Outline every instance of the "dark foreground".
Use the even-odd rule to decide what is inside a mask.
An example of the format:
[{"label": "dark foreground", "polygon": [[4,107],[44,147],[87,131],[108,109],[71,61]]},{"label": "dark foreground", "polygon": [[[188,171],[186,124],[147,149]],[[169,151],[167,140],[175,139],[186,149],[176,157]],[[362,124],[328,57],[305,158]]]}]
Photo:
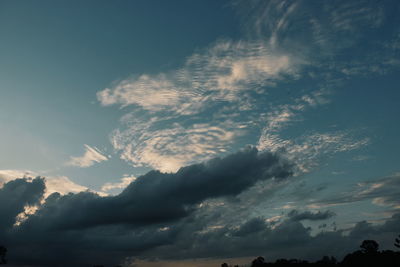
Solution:
[{"label": "dark foreground", "polygon": [[[257,267],[277,267],[292,266],[303,267],[307,266],[330,267],[352,266],[373,267],[400,267],[400,251],[384,250],[379,252],[379,244],[373,240],[364,240],[360,247],[361,249],[346,255],[341,262],[337,261],[334,257],[324,256],[322,259],[315,262],[310,262],[297,259],[279,259],[274,262],[268,262],[261,256],[255,259],[246,266]],[[5,246],[0,246],[0,265],[7,264],[7,257],[6,259],[7,250]],[[222,263],[220,267],[243,267],[238,265],[229,265],[226,263]],[[400,249],[400,235],[395,241],[394,246]],[[95,265],[92,267],[106,267],[102,265]]]},{"label": "dark foreground", "polygon": [[[377,242],[373,240],[364,240],[360,247],[361,249],[346,255],[340,263],[334,257],[324,256],[321,260],[314,262],[310,262],[297,259],[279,259],[274,262],[268,262],[262,257],[258,257],[252,261],[250,267],[272,267],[296,266],[298,267],[309,266],[330,267],[335,266],[339,267],[342,266],[381,267],[400,267],[400,251],[397,252],[390,250],[379,251],[379,246]],[[400,249],[400,240],[396,238],[395,246]],[[220,267],[232,267],[224,262]],[[233,265],[233,267],[240,267],[237,265]]]}]

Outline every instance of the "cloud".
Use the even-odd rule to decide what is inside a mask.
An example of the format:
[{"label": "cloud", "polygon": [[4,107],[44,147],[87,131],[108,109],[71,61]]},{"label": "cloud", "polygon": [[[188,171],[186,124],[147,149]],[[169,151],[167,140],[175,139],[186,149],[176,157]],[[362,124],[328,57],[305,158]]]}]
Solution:
[{"label": "cloud", "polygon": [[[10,181],[4,184],[2,188],[0,188],[0,211],[1,217],[0,224],[0,228],[5,229],[11,228],[16,221],[17,215],[24,211],[25,206],[33,206],[39,204],[39,203],[43,196],[45,188],[44,180],[40,178],[30,179],[24,178]],[[0,236],[2,236],[3,232],[0,232]]]},{"label": "cloud", "polygon": [[135,105],[145,110],[152,111],[170,111],[183,115],[197,113],[211,103],[209,102],[220,100],[230,102],[240,101],[241,92],[270,83],[275,80],[281,79],[283,75],[295,74],[297,66],[302,62],[294,56],[274,51],[265,43],[260,41],[253,42],[245,41],[235,42],[227,40],[218,42],[201,53],[196,53],[188,57],[183,67],[169,73],[162,73],[152,76],[146,74],[124,80],[111,88],[107,88],[97,93],[97,98],[103,106],[118,104],[122,106]]},{"label": "cloud", "polygon": [[285,104],[274,107],[273,110],[266,114],[266,121],[259,138],[257,148],[261,150],[278,151],[284,154],[290,159],[296,162],[300,173],[308,172],[318,164],[318,160],[325,156],[327,156],[342,152],[358,149],[369,144],[371,139],[364,137],[356,139],[352,135],[353,131],[349,130],[334,131],[321,133],[317,132],[290,138],[283,138],[281,133],[285,130],[292,124],[297,123],[303,120],[301,113],[308,109],[329,103],[327,96],[329,92],[318,90],[295,99],[292,104]]},{"label": "cloud", "polygon": [[[360,222],[344,230],[325,230],[311,235],[312,228],[302,225],[301,220],[323,220],[334,216],[331,212],[292,211],[289,216],[276,219],[262,216],[248,217],[235,206],[242,203],[239,197],[236,201],[229,200],[230,195],[240,195],[244,192],[250,190],[252,184],[263,179],[270,179],[273,174],[279,177],[285,177],[275,155],[258,153],[253,148],[224,158],[186,167],[173,174],[164,174],[153,171],[135,179],[121,194],[111,197],[102,197],[90,192],[84,192],[62,196],[55,194],[50,195],[36,213],[31,215],[18,226],[11,228],[13,220],[9,220],[8,228],[1,228],[0,235],[9,244],[10,258],[17,264],[29,263],[40,266],[53,266],[59,262],[60,254],[68,253],[69,257],[65,259],[64,266],[80,266],[97,263],[112,265],[130,262],[137,263],[151,261],[178,261],[199,258],[216,259],[230,257],[250,257],[267,254],[269,260],[290,256],[313,260],[319,259],[323,255],[334,255],[340,259],[344,254],[356,249],[363,239],[376,239],[383,249],[390,247],[395,236],[400,230],[400,217],[398,213],[387,219],[381,225],[373,225],[367,222]],[[26,203],[36,203],[44,194],[44,180],[38,178],[33,180],[19,179],[5,184],[6,192],[0,190],[0,198],[13,196],[17,204],[14,212],[5,213],[9,219],[16,215]],[[189,208],[183,214],[173,212],[183,207]],[[168,216],[159,213],[164,210],[168,210]],[[235,210],[232,214],[226,213],[227,210]],[[30,253],[32,247],[35,247],[35,253]],[[32,181],[39,184],[33,186]]]},{"label": "cloud", "polygon": [[65,176],[58,176],[54,177],[50,177],[45,179],[46,189],[46,196],[47,196],[53,193],[57,192],[61,194],[76,193],[89,190],[89,188],[75,183]]},{"label": "cloud", "polygon": [[325,220],[330,218],[336,215],[334,212],[328,210],[323,212],[319,211],[315,213],[308,211],[300,212],[297,210],[291,210],[288,214],[288,216],[291,220],[296,221],[308,220],[312,221]]},{"label": "cloud", "polygon": [[[213,199],[236,196],[260,181],[275,179],[284,179],[290,176],[292,167],[286,160],[281,158],[276,154],[266,152],[260,153],[254,148],[248,148],[223,158],[216,158],[201,164],[196,164],[181,168],[177,173],[162,173],[158,171],[152,171],[136,179],[121,193],[115,196],[101,196],[88,191],[63,195],[56,193],[49,195],[33,214],[30,214],[10,231],[3,233],[17,243],[21,237],[19,245],[28,247],[35,244],[36,248],[40,248],[40,253],[33,256],[26,255],[20,255],[21,261],[29,258],[29,262],[51,262],[56,260],[56,254],[50,253],[52,249],[48,242],[54,242],[54,238],[62,240],[62,246],[68,246],[67,252],[71,250],[71,260],[78,260],[90,259],[91,254],[79,255],[80,251],[86,246],[93,247],[89,244],[97,239],[107,239],[106,247],[115,245],[124,247],[128,246],[131,254],[134,250],[138,252],[169,243],[173,240],[177,233],[174,224],[191,217],[200,207],[202,202]],[[25,179],[18,179],[7,183],[3,187],[8,189],[14,183],[20,183],[27,186],[31,183]],[[22,212],[26,201],[21,203],[9,217],[15,220],[16,215]],[[41,190],[36,196],[39,201],[44,195],[44,179],[37,178],[32,181],[43,183]],[[47,238],[49,230],[53,233],[53,238]],[[84,247],[73,247],[82,242]],[[121,254],[126,255],[123,251],[113,248]],[[115,241],[110,240],[108,236],[113,236]]]},{"label": "cloud", "polygon": [[306,62],[296,56],[276,49],[271,49],[268,43],[261,41],[246,41],[220,40],[206,49],[197,52],[188,57],[182,67],[167,73],[135,75],[97,93],[97,97],[102,106],[117,105],[124,107],[129,107],[131,111],[121,118],[122,126],[111,133],[111,142],[116,150],[120,152],[120,157],[134,166],[147,166],[163,171],[175,172],[182,166],[209,159],[226,151],[232,143],[246,132],[247,128],[253,126],[254,102],[258,95],[263,95],[268,87],[274,87],[277,81],[295,77],[299,68]]},{"label": "cloud", "polygon": [[112,89],[107,88],[97,93],[98,100],[104,105],[120,104],[124,106],[135,104],[141,106],[143,109],[156,111],[175,106],[186,96],[179,93],[179,88],[163,74],[161,74],[156,77],[151,77],[147,75],[142,75],[135,79],[126,80],[122,81]]},{"label": "cloud", "polygon": [[[43,202],[45,182],[41,179],[4,180],[4,185],[0,190],[1,215],[5,214],[4,227],[0,227],[0,236],[10,247],[10,259],[21,265],[25,263],[41,266],[56,266],[62,257],[64,266],[93,265],[93,258],[103,264],[120,263],[130,256],[144,260],[170,259],[174,260],[204,257],[217,258],[221,257],[262,255],[268,251],[268,259],[288,256],[315,259],[327,254],[339,256],[357,248],[363,239],[376,239],[388,246],[399,231],[400,217],[397,212],[380,225],[362,222],[343,230],[312,233],[313,229],[302,224],[302,220],[327,218],[333,215],[327,212],[296,211],[290,218],[275,214],[266,217],[265,211],[275,204],[267,202],[297,169],[307,173],[322,157],[359,148],[369,143],[369,138],[354,138],[352,130],[316,131],[291,138],[283,134],[289,127],[306,119],[305,111],[318,108],[329,103],[329,91],[338,88],[350,76],[384,72],[397,64],[387,59],[399,52],[394,44],[371,45],[370,37],[379,32],[385,19],[380,15],[381,5],[363,1],[353,4],[346,1],[333,5],[323,2],[310,5],[305,1],[247,1],[242,3],[253,10],[245,17],[250,18],[253,28],[249,40],[220,40],[207,48],[193,53],[180,68],[159,74],[136,74],[98,92],[96,97],[103,106],[118,105],[126,113],[121,119],[121,126],[112,132],[110,139],[115,150],[120,153],[120,157],[135,166],[149,166],[168,173],[153,171],[137,178],[125,177],[118,183],[106,183],[102,189],[110,190],[128,185],[119,195],[103,196],[90,191],[78,192],[83,188],[73,184],[66,177],[60,177],[47,185],[66,194],[52,193]],[[397,209],[397,179],[396,175],[377,181],[363,183],[354,187],[354,191],[310,204],[325,205],[370,200],[377,204]],[[99,150],[85,145],[86,151],[82,157],[71,157],[70,165],[87,167],[107,159]],[[258,146],[259,150],[252,148],[221,158],[214,159],[201,164],[193,164],[223,154],[227,154],[241,144],[241,138]],[[38,209],[18,225],[12,225],[28,205],[39,205]],[[357,47],[357,53],[350,53],[346,48]],[[366,35],[359,29],[369,29]]]},{"label": "cloud", "polygon": [[251,234],[257,233],[266,229],[267,228],[267,224],[265,220],[262,218],[252,218],[239,227],[234,233],[237,236],[245,236]]},{"label": "cloud", "polygon": [[400,173],[396,173],[390,176],[364,182],[361,182],[353,186],[351,189],[333,197],[330,197],[323,199],[317,203],[313,203],[318,206],[329,205],[337,205],[369,200],[374,204],[380,206],[385,206],[394,210],[400,209],[400,198],[398,193],[400,190]]},{"label": "cloud", "polygon": [[[183,68],[168,74],[161,74],[155,77],[144,75],[135,80],[128,80],[120,82],[114,89],[106,89],[98,93],[98,99],[104,105],[114,104],[129,105],[135,105],[136,111],[141,109],[151,113],[138,114],[138,112],[124,116],[123,121],[127,126],[125,130],[116,130],[112,135],[111,140],[115,149],[121,151],[121,158],[131,163],[135,166],[149,166],[164,171],[175,171],[185,165],[195,162],[209,159],[219,153],[225,152],[227,148],[238,136],[242,135],[248,123],[246,118],[239,118],[235,120],[215,117],[222,112],[231,112],[226,109],[247,109],[249,106],[247,94],[254,89],[280,79],[283,74],[294,74],[298,63],[287,55],[281,55],[270,52],[267,46],[260,42],[255,43],[243,42],[221,41],[202,53],[195,54],[188,58]],[[212,122],[205,113],[211,110],[215,110]],[[160,93],[163,97],[155,96]],[[164,87],[160,90],[161,83]]]},{"label": "cloud", "polygon": [[106,183],[101,187],[101,191],[106,191],[104,192],[110,191],[116,189],[123,189],[125,188],[131,183],[137,179],[135,176],[126,176],[122,178],[121,178],[120,182],[114,183]]},{"label": "cloud", "polygon": [[28,177],[37,176],[34,172],[27,170],[20,170],[2,169],[4,170],[0,170],[0,186],[9,181],[13,180],[17,178],[21,178]]},{"label": "cloud", "polygon": [[79,157],[71,157],[70,160],[67,164],[67,165],[81,167],[83,168],[92,166],[93,164],[108,160],[108,158],[104,155],[95,147],[89,147],[91,146],[85,144],[85,152],[83,156]]},{"label": "cloud", "polygon": [[[152,171],[136,179],[117,196],[103,198],[94,193],[84,192],[62,196],[55,194],[48,196],[52,201],[46,201],[45,205],[35,213],[30,220],[51,224],[54,228],[71,229],[101,225],[116,224],[146,225],[173,221],[188,216],[198,204],[207,199],[228,196],[235,196],[247,189],[258,181],[275,178],[280,179],[290,176],[292,166],[278,155],[266,152],[260,153],[254,148],[248,148],[244,150],[221,159],[217,158],[201,164],[192,165],[182,168],[177,173],[163,173],[156,171]],[[75,209],[73,217],[67,215]]]},{"label": "cloud", "polygon": [[168,172],[175,172],[181,167],[192,163],[212,158],[218,154],[225,152],[228,144],[231,144],[236,136],[240,135],[241,130],[236,128],[237,124],[227,121],[220,124],[204,123],[194,124],[186,127],[178,123],[159,129],[151,129],[152,125],[157,122],[152,122],[136,123],[130,122],[131,126],[123,132],[115,131],[112,137],[112,143],[115,149],[122,151],[121,158],[132,163],[134,167],[141,166],[150,166],[161,171]]},{"label": "cloud", "polygon": [[[45,183],[46,187],[44,195],[46,197],[55,192],[57,192],[61,194],[76,193],[83,191],[91,191],[86,187],[78,184],[72,181],[66,176],[48,176],[50,177],[43,178]],[[27,170],[0,170],[0,188],[6,183],[13,180],[21,178],[25,178],[30,179],[30,177],[39,177],[40,175],[36,172],[31,171]]]},{"label": "cloud", "polygon": [[[309,172],[317,163],[316,159],[327,146],[330,151],[336,151],[346,143],[347,151],[361,147],[370,141],[365,138],[355,140],[345,136],[350,130],[337,133],[329,132],[316,132],[308,139],[302,135],[296,140],[301,143],[290,144],[290,140],[280,137],[281,130],[303,120],[302,114],[308,109],[317,108],[329,102],[328,92],[333,92],[342,86],[349,75],[367,75],[379,69],[381,73],[393,69],[393,65],[380,63],[392,61],[397,53],[393,45],[381,44],[382,48],[378,54],[373,46],[367,45],[369,36],[362,33],[367,29],[378,34],[385,23],[385,9],[381,4],[362,1],[350,4],[342,2],[337,5],[322,2],[311,4],[301,1],[294,3],[290,1],[254,1],[250,3],[235,0],[234,5],[245,19],[243,23],[249,38],[234,40],[219,40],[207,47],[196,51],[188,57],[180,68],[156,74],[136,73],[127,78],[97,92],[97,98],[102,106],[116,105],[126,110],[126,115],[121,118],[121,126],[113,131],[110,138],[114,148],[122,159],[135,166],[142,166],[173,172],[186,165],[209,159],[216,155],[234,151],[232,147],[246,135],[249,144],[257,145],[261,149],[279,149],[288,145],[287,151],[293,149],[303,162],[301,172]],[[334,55],[347,54],[347,48],[362,49],[363,53],[353,53],[343,59]],[[290,87],[297,97],[291,105],[291,98],[280,93]],[[317,152],[308,148],[309,143],[318,140],[322,149]],[[397,41],[391,36],[384,36],[391,43]],[[277,98],[285,100],[288,104],[278,104]],[[374,70],[361,69],[362,66],[372,66]],[[260,134],[260,140],[254,140],[255,133]],[[202,124],[203,131],[193,132]],[[220,136],[208,135],[215,130]],[[182,148],[182,153],[177,153],[176,147]],[[357,143],[351,148],[351,142]],[[390,5],[398,5],[391,1]],[[336,145],[334,149],[333,138]]]},{"label": "cloud", "polygon": [[[143,254],[151,259],[151,255],[158,255],[159,258],[172,259],[201,258],[205,257],[222,258],[232,255],[240,257],[263,255],[270,261],[285,257],[298,258],[309,260],[318,260],[324,255],[332,255],[341,260],[345,254],[358,249],[363,239],[373,239],[378,241],[383,249],[392,247],[393,240],[400,228],[399,224],[400,214],[395,214],[384,223],[380,225],[373,225],[364,221],[358,223],[349,229],[347,235],[344,230],[324,231],[311,235],[312,227],[306,227],[300,222],[289,218],[277,224],[270,224],[266,218],[251,218],[238,225],[227,225],[220,227],[215,227],[206,231],[194,231],[197,227],[202,228],[200,215],[196,220],[187,221],[180,226],[190,231],[182,230],[174,243],[156,248]],[[255,228],[249,226],[254,224]]]}]

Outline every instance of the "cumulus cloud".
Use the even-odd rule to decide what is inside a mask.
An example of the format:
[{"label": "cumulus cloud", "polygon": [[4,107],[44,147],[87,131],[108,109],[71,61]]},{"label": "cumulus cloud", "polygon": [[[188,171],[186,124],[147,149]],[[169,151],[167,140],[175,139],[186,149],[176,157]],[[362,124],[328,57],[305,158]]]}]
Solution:
[{"label": "cumulus cloud", "polygon": [[[324,255],[332,255],[341,260],[346,253],[356,250],[364,239],[375,239],[381,244],[382,248],[391,248],[394,237],[399,229],[399,214],[395,214],[384,223],[380,225],[373,225],[364,221],[359,223],[347,230],[347,234],[344,230],[324,231],[311,235],[312,228],[306,227],[300,222],[289,218],[277,224],[268,223],[267,218],[251,218],[238,225],[228,225],[212,228],[207,231],[194,231],[202,228],[201,217],[196,217],[197,221],[187,221],[185,225],[180,225],[185,229],[179,233],[180,237],[172,244],[158,247],[144,254],[151,258],[151,253],[167,259],[177,259],[211,257],[218,257],[222,258],[231,255],[242,257],[258,255],[263,255],[270,261],[290,255],[290,257],[311,260],[318,260]],[[189,234],[186,229],[190,230],[190,238],[186,238]]]},{"label": "cumulus cloud", "polygon": [[[212,199],[236,196],[249,188],[259,181],[274,179],[285,179],[291,175],[292,165],[276,154],[265,152],[260,153],[254,148],[249,147],[241,151],[223,158],[218,158],[199,164],[192,165],[182,168],[177,173],[162,173],[158,171],[152,171],[135,179],[125,188],[123,192],[115,196],[102,196],[88,191],[63,195],[56,193],[49,195],[33,214],[27,214],[27,218],[14,227],[15,235],[7,231],[2,234],[9,235],[18,240],[19,236],[24,236],[23,242],[28,246],[32,243],[42,243],[46,260],[52,257],[47,254],[49,250],[47,246],[50,240],[42,236],[48,231],[64,236],[63,240],[67,239],[63,245],[72,244],[76,242],[93,242],[84,240],[88,239],[93,240],[98,233],[104,239],[104,231],[111,231],[118,242],[126,242],[115,236],[130,234],[121,239],[129,238],[133,240],[128,246],[134,250],[141,251],[171,242],[178,231],[173,224],[189,218],[201,207],[201,203],[207,200]],[[21,196],[19,204],[8,217],[14,220],[18,213],[22,212],[26,204],[36,204],[44,195],[44,179],[37,178],[31,182],[26,179],[20,179],[8,182],[3,188],[4,193],[14,184],[21,184],[26,187],[31,186],[28,191],[35,196],[34,200],[24,201]],[[40,191],[33,190],[32,185],[37,183],[41,184]],[[29,258],[34,262],[41,259],[34,257]],[[9,193],[2,195],[7,199]],[[24,255],[21,259],[30,255]]]},{"label": "cumulus cloud", "polygon": [[[248,216],[235,206],[244,204],[238,197],[265,179],[270,180],[274,177],[282,179],[290,175],[291,167],[275,154],[258,152],[253,147],[221,159],[215,159],[202,164],[197,164],[182,168],[176,173],[168,174],[152,171],[134,180],[120,195],[103,197],[90,192],[71,193],[63,196],[56,193],[50,195],[34,214],[29,215],[20,225],[11,228],[18,212],[22,211],[24,206],[38,204],[44,193],[44,180],[39,178],[33,179],[20,179],[8,182],[0,191],[0,199],[12,199],[11,206],[4,201],[0,202],[0,211],[8,216],[7,227],[1,228],[0,235],[10,246],[10,258],[17,264],[29,263],[41,266],[52,266],[59,263],[60,251],[69,255],[63,264],[67,266],[82,266],[95,263],[108,264],[120,264],[133,259],[142,262],[157,260],[177,261],[195,258],[251,257],[268,253],[268,260],[289,256],[315,260],[326,254],[341,257],[350,251],[357,249],[363,239],[376,239],[384,249],[392,244],[393,238],[400,230],[400,217],[398,212],[378,226],[366,222],[360,222],[349,228],[342,230],[326,230],[312,234],[312,228],[304,226],[300,221],[307,220],[323,220],[333,217],[333,212],[291,211],[287,216],[278,218],[259,216]],[[36,254],[29,253],[34,245]],[[233,209],[233,213],[224,212]],[[235,195],[236,200],[229,199]]]},{"label": "cumulus cloud", "polygon": [[[262,255],[268,251],[268,259],[287,256],[314,259],[327,254],[340,256],[356,248],[363,239],[375,239],[387,245],[400,230],[400,216],[396,212],[381,225],[361,222],[344,230],[326,231],[311,235],[312,228],[302,225],[303,220],[328,219],[334,215],[329,212],[294,211],[287,219],[284,215],[263,216],[256,203],[277,192],[276,186],[297,171],[288,158],[303,172],[307,172],[322,156],[357,149],[370,143],[368,138],[354,138],[349,130],[316,132],[288,139],[281,132],[304,119],[304,112],[330,103],[326,88],[334,89],[349,75],[371,74],[376,68],[383,72],[389,64],[378,65],[397,53],[396,46],[385,44],[388,48],[377,54],[367,52],[380,50],[368,45],[357,47],[359,52],[332,63],[329,59],[336,58],[336,54],[355,44],[367,43],[359,28],[378,29],[383,22],[378,3],[366,2],[332,4],[323,2],[308,6],[305,1],[246,1],[244,5],[252,9],[249,16],[254,31],[248,40],[222,40],[189,56],[181,68],[159,74],[136,74],[98,92],[97,99],[104,106],[116,105],[127,110],[121,121],[121,126],[112,132],[110,140],[120,157],[136,166],[150,166],[162,171],[152,171],[137,178],[125,177],[118,183],[108,183],[103,186],[104,191],[127,186],[121,193],[113,196],[103,196],[89,191],[79,192],[82,187],[71,184],[67,178],[61,177],[48,185],[65,194],[53,193],[46,197],[43,178],[31,179],[3,180],[4,184],[0,191],[1,237],[10,247],[9,257],[19,264],[29,263],[40,266],[56,266],[62,256],[65,266],[93,265],[93,258],[103,264],[119,263],[131,256],[154,261],[154,254],[161,259],[186,259],[202,257],[221,257]],[[369,199],[378,205],[385,205],[397,210],[397,175],[381,180],[355,186],[355,191],[311,204],[320,205],[332,205]],[[86,167],[108,159],[98,149],[85,145],[85,155],[71,158],[69,165]],[[252,136],[259,150],[251,148],[223,158],[217,158],[198,165],[193,163],[230,152],[244,135]],[[13,226],[19,214],[32,205],[39,205],[35,213],[29,215],[18,225]],[[292,87],[297,89],[286,92],[293,95],[281,101],[274,101]],[[361,68],[372,64],[374,69]]]},{"label": "cumulus cloud", "polygon": [[109,159],[104,155],[96,147],[92,147],[90,146],[85,144],[84,146],[85,148],[85,152],[83,156],[79,157],[71,157],[69,162],[67,162],[67,165],[75,166],[84,168],[85,167],[89,167],[96,163],[103,162],[101,161],[106,161]]},{"label": "cumulus cloud", "polygon": [[[30,179],[24,178],[10,181],[4,184],[2,188],[0,188],[0,213],[1,217],[0,224],[0,228],[5,229],[10,228],[16,221],[17,215],[24,211],[25,206],[33,206],[38,204],[42,198],[45,190],[44,180],[40,178]],[[2,236],[3,232],[0,232],[0,236]]]},{"label": "cumulus cloud", "polygon": [[[52,227],[66,228],[70,229],[120,223],[137,225],[161,223],[176,220],[188,216],[198,204],[207,199],[228,196],[235,196],[253,185],[260,180],[285,178],[291,175],[291,164],[277,155],[268,152],[260,153],[254,148],[249,148],[221,159],[217,158],[201,164],[192,165],[182,168],[177,173],[162,173],[158,171],[152,171],[136,179],[118,195],[111,197],[101,198],[96,193],[84,192],[62,196],[55,194],[48,196],[52,201],[48,201],[30,220],[45,223],[51,223]],[[71,217],[68,215],[73,209],[75,216]],[[59,211],[54,213],[55,208]]]}]

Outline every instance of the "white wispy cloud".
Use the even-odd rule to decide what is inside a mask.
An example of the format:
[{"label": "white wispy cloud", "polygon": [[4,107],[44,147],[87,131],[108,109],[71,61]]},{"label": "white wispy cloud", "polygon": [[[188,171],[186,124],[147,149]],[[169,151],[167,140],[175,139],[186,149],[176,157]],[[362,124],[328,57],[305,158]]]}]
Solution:
[{"label": "white wispy cloud", "polygon": [[322,199],[309,205],[311,207],[317,207],[319,208],[346,204],[363,201],[369,201],[373,204],[380,206],[384,206],[389,209],[385,211],[391,215],[395,211],[400,209],[400,198],[399,194],[400,186],[400,173],[394,173],[393,175],[372,180],[365,181],[355,184],[339,194]]},{"label": "white wispy cloud", "polygon": [[[303,120],[302,114],[306,109],[318,107],[329,102],[327,91],[314,88],[327,88],[332,91],[343,80],[343,75],[356,74],[363,71],[356,68],[365,63],[365,58],[331,62],[332,55],[360,41],[357,30],[364,27],[378,28],[382,21],[382,14],[374,4],[356,3],[343,4],[339,9],[327,3],[316,4],[323,15],[315,16],[315,6],[300,2],[287,1],[249,2],[236,1],[235,4],[245,10],[247,20],[244,24],[252,38],[245,40],[221,40],[189,56],[181,67],[170,71],[156,74],[136,74],[98,92],[98,101],[104,106],[116,105],[120,107],[129,107],[127,114],[121,118],[121,127],[113,131],[110,138],[115,150],[119,152],[121,158],[135,166],[147,166],[164,171],[174,171],[187,164],[204,160],[229,150],[242,135],[259,131],[261,138],[254,142],[259,149],[286,150],[296,156],[303,171],[309,171],[311,161],[325,154],[352,150],[368,144],[368,138],[357,140],[350,137],[351,130],[331,132],[317,132],[290,140],[281,137],[281,131],[292,124]],[[310,79],[315,83],[308,83],[311,87],[291,104],[272,104],[266,96],[279,84],[299,80],[303,78]],[[335,36],[347,37],[350,33],[353,38],[342,38],[349,41],[337,44]],[[339,72],[342,77],[336,77]]]},{"label": "white wispy cloud", "polygon": [[85,148],[85,152],[83,156],[79,157],[70,157],[70,159],[67,163],[67,165],[81,167],[89,167],[95,164],[103,161],[107,161],[108,159],[104,154],[95,147],[89,147],[91,146],[85,144],[84,146]]},{"label": "white wispy cloud", "polygon": [[259,150],[279,151],[286,154],[288,158],[296,162],[300,172],[307,172],[318,164],[318,159],[324,156],[331,155],[339,152],[343,152],[353,150],[369,144],[370,140],[365,137],[358,140],[351,136],[351,130],[347,130],[327,132],[315,132],[311,134],[298,136],[291,139],[283,138],[281,132],[292,124],[302,120],[301,115],[306,109],[329,103],[327,96],[328,92],[319,90],[296,99],[293,104],[287,104],[278,106],[266,115],[266,125],[262,130],[257,146]]},{"label": "white wispy cloud", "polygon": [[122,81],[112,88],[107,88],[97,93],[98,99],[103,106],[118,104],[122,106],[135,105],[149,111],[172,111],[182,115],[197,113],[213,101],[221,101],[236,102],[241,100],[240,95],[242,91],[251,90],[275,81],[281,79],[282,75],[295,74],[298,66],[304,63],[297,57],[272,49],[264,42],[245,42],[221,41],[201,53],[194,54],[188,58],[182,68],[166,73],[161,73],[157,75],[150,75],[144,74],[134,78],[130,78]]},{"label": "white wispy cloud", "polygon": [[115,149],[120,152],[120,157],[136,166],[149,166],[166,172],[175,171],[185,165],[198,161],[202,161],[226,151],[236,138],[242,135],[250,124],[254,123],[250,117],[242,113],[253,109],[254,95],[263,95],[267,87],[273,87],[277,81],[296,75],[298,69],[305,62],[292,55],[270,48],[268,42],[220,41],[210,47],[187,58],[183,67],[170,72],[153,75],[145,74],[119,82],[116,86],[97,92],[98,101],[105,106],[115,104],[123,107],[131,105],[133,110],[121,119],[123,126],[112,133],[111,141]]},{"label": "white wispy cloud", "polygon": [[130,127],[123,131],[116,130],[112,136],[112,142],[115,148],[121,151],[121,158],[130,162],[135,166],[149,166],[165,172],[172,172],[177,171],[180,167],[215,156],[219,153],[224,152],[227,146],[232,143],[235,137],[240,134],[240,129],[236,129],[236,124],[227,122],[214,125],[210,123],[194,124],[185,127],[177,122],[172,125],[164,128],[156,129],[151,129],[149,123],[132,123]]},{"label": "white wispy cloud", "polygon": [[27,170],[20,170],[6,169],[4,170],[0,170],[0,186],[6,182],[13,180],[17,178],[34,177],[38,175],[34,172]]},{"label": "white wispy cloud", "polygon": [[65,176],[55,176],[57,177],[52,177],[46,178],[46,195],[50,195],[52,193],[57,192],[61,194],[76,193],[89,190],[89,188],[85,186],[83,186],[72,181],[67,177]]},{"label": "white wispy cloud", "polygon": [[101,191],[106,192],[117,189],[123,189],[129,185],[132,182],[136,180],[136,177],[127,175],[120,179],[120,181],[115,183],[106,183],[101,187]]}]

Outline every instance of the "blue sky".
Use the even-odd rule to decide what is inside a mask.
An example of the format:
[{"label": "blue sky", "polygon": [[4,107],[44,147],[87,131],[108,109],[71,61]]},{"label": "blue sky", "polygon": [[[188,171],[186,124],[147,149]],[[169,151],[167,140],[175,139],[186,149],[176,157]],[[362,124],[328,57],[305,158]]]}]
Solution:
[{"label": "blue sky", "polygon": [[[261,153],[275,153],[292,164],[292,175],[283,181],[267,180],[258,182],[234,195],[212,195],[196,204],[227,207],[218,212],[229,215],[239,201],[243,212],[235,224],[221,220],[218,225],[207,221],[201,231],[237,226],[260,217],[273,228],[285,224],[291,211],[328,214],[325,222],[313,219],[301,221],[302,226],[312,228],[312,236],[326,230],[344,235],[363,220],[369,223],[369,227],[381,227],[399,213],[400,174],[398,151],[400,147],[399,134],[400,21],[397,15],[400,7],[396,1],[373,2],[363,1],[118,1],[4,1],[0,2],[0,149],[0,184],[5,184],[17,178],[42,176],[46,178],[46,197],[54,192],[79,194],[88,190],[105,198],[119,195],[133,181],[152,170],[174,174],[182,167],[191,166],[253,147]],[[145,252],[130,256],[141,258],[139,266],[148,266],[149,253],[159,253],[161,259],[189,261],[196,258],[217,258],[232,257],[237,254],[222,253],[218,254],[190,251],[187,258],[175,258],[162,248],[156,246]],[[213,214],[214,210],[199,210],[197,214]],[[388,245],[391,241],[381,235],[382,243]],[[252,252],[247,252],[240,256],[250,257]],[[180,244],[182,237],[172,243]]]}]

